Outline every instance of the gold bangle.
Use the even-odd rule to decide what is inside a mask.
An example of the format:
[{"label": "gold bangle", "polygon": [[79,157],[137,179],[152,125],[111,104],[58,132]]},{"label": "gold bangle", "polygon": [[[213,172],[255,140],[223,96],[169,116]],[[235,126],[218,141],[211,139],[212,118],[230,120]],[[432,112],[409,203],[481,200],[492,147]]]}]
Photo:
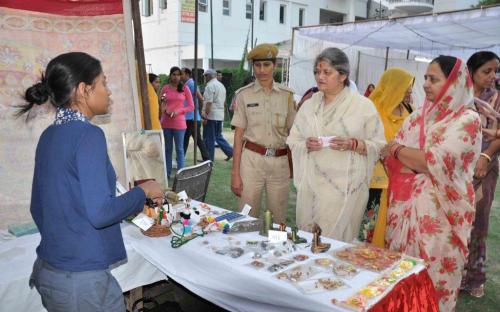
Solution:
[{"label": "gold bangle", "polygon": [[482,156],[488,160],[488,162],[491,162],[492,159],[491,158],[488,154],[484,153],[480,153],[480,156]]}]

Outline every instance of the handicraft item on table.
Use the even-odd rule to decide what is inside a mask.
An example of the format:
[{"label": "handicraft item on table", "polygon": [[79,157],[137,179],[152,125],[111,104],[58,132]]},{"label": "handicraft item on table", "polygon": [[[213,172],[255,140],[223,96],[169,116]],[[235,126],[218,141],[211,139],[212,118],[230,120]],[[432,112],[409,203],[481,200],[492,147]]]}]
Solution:
[{"label": "handicraft item on table", "polygon": [[298,237],[298,229],[297,225],[295,225],[292,227],[292,231],[291,234],[289,238],[291,240],[296,244],[307,243],[307,239],[303,238],[302,239],[299,235]]},{"label": "handicraft item on table", "polygon": [[322,271],[315,266],[310,264],[302,264],[289,269],[275,275],[275,277],[281,280],[287,280],[293,283],[304,281],[321,272]]},{"label": "handicraft item on table", "polygon": [[332,303],[348,308],[355,311],[365,311],[371,307],[369,306],[378,300],[374,299],[381,296],[386,293],[402,278],[409,274],[412,269],[416,266],[419,261],[409,257],[398,262],[391,270],[387,271],[365,286],[359,289],[356,294],[353,295],[344,300],[332,299]]},{"label": "handicraft item on table", "polygon": [[186,231],[186,227],[183,222],[183,221],[179,220],[174,222],[171,225],[171,230],[174,235],[171,239],[171,247],[174,248],[178,248],[195,238],[198,237],[203,237],[204,235],[204,231],[196,232],[190,230],[189,232]]},{"label": "handicraft item on table", "polygon": [[268,210],[266,209],[263,214],[262,225],[259,234],[262,236],[268,236],[268,231],[273,229],[272,226],[273,226],[272,213]]},{"label": "handicraft item on table", "polygon": [[400,253],[380,248],[367,244],[359,244],[359,245],[347,247],[335,251],[332,255],[337,258],[361,268],[377,272],[383,271],[393,266],[401,257]]},{"label": "handicraft item on table", "polygon": [[331,244],[327,243],[322,243],[321,240],[321,231],[322,231],[318,224],[315,223],[313,226],[313,238],[311,246],[311,251],[314,253],[318,253],[325,252],[330,249]]},{"label": "handicraft item on table", "polygon": [[146,199],[146,203],[143,211],[146,215],[154,220],[154,224],[150,228],[145,231],[141,229],[141,233],[147,236],[152,237],[162,237],[170,235],[171,233],[169,226],[169,222],[167,222],[169,211],[170,205],[168,201],[167,196],[165,196],[161,207],[158,206],[152,199],[148,198]]},{"label": "handicraft item on table", "polygon": [[338,277],[340,277],[346,279],[351,278],[359,273],[359,272],[352,264],[341,262],[335,262],[332,266],[332,272]]},{"label": "handicraft item on table", "polygon": [[239,233],[252,232],[259,231],[261,227],[261,220],[257,219],[253,219],[255,220],[241,221],[237,222],[233,224],[229,231],[229,233]]},{"label": "handicraft item on table", "polygon": [[298,282],[296,286],[302,293],[307,294],[311,294],[323,292],[327,291],[331,291],[342,288],[347,288],[346,283],[339,279],[328,277],[321,278],[308,280],[302,282]]}]

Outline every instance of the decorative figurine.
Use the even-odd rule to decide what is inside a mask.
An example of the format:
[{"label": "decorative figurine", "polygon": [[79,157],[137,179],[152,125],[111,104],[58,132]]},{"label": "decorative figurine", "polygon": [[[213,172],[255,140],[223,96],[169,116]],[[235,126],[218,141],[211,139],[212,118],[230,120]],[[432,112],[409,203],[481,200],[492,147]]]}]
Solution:
[{"label": "decorative figurine", "polygon": [[187,209],[184,210],[184,211],[180,213],[181,221],[182,219],[182,224],[184,225],[184,229],[183,234],[185,235],[191,233],[192,229],[192,225],[191,214],[189,210]]},{"label": "decorative figurine", "polygon": [[281,223],[279,226],[279,231],[286,232],[286,225],[285,223]]},{"label": "decorative figurine", "polygon": [[313,228],[313,238],[311,246],[311,251],[314,253],[318,253],[325,252],[330,249],[331,244],[327,243],[321,243],[321,238],[320,238],[322,230],[321,229],[318,224],[314,223]]},{"label": "decorative figurine", "polygon": [[298,229],[297,225],[294,225],[292,228],[291,236],[289,239],[293,241],[293,243],[297,244],[306,243],[307,243],[307,239],[303,238],[298,236]]}]

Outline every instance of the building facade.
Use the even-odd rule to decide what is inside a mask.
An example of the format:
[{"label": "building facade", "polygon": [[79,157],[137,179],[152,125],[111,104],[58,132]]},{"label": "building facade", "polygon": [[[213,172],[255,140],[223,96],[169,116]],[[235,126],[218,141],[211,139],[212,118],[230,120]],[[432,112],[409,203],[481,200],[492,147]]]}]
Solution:
[{"label": "building facade", "polygon": [[388,16],[393,17],[408,16],[426,13],[435,13],[467,9],[471,8],[478,4],[479,0],[370,0],[368,2],[369,17],[380,17],[378,16],[386,17]]},{"label": "building facade", "polygon": [[[214,65],[215,69],[235,67],[239,65],[243,56],[245,44],[248,36],[248,47],[252,46],[250,40],[252,33],[252,11],[253,13],[253,33],[254,43],[280,43],[291,39],[293,27],[330,23],[354,21],[367,18],[367,0],[253,0],[253,12],[252,8],[252,0],[198,0],[199,11],[198,56],[198,68],[209,69],[212,55],[211,44],[210,10],[212,9],[213,19],[213,53]],[[140,0],[141,20],[144,44],[145,57],[148,71],[156,73],[168,73],[171,66],[194,67],[194,18],[192,14],[195,0]]]}]

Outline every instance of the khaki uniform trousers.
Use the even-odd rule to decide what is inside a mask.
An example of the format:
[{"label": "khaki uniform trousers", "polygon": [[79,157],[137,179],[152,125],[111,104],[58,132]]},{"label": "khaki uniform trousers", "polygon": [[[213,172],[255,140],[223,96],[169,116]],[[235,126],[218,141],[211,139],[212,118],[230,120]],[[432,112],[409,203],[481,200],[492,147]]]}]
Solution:
[{"label": "khaki uniform trousers", "polygon": [[278,224],[286,221],[289,193],[289,166],[287,156],[275,157],[261,155],[245,148],[243,148],[240,166],[240,174],[243,184],[243,190],[239,201],[240,211],[245,204],[249,204],[252,208],[250,215],[257,218],[260,216],[260,207],[264,187],[266,191],[266,207],[273,215],[273,221]]}]

